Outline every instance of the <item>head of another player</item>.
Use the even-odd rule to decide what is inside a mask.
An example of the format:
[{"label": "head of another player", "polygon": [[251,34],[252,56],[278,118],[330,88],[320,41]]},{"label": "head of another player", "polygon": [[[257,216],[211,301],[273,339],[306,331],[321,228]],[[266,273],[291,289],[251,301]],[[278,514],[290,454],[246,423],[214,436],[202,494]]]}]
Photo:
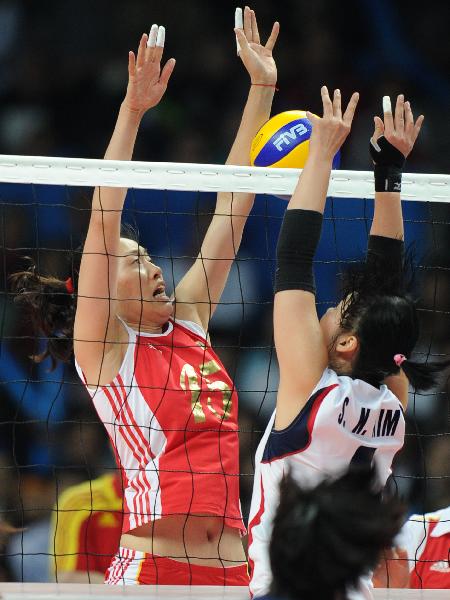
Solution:
[{"label": "head of another player", "polygon": [[329,354],[329,364],[338,374],[349,375],[378,387],[387,376],[398,374],[401,368],[414,388],[418,390],[427,390],[436,384],[436,375],[444,368],[448,366],[448,362],[436,363],[421,363],[410,360],[419,338],[420,328],[416,302],[409,291],[412,279],[411,258],[406,257],[402,273],[388,274],[382,270],[364,265],[359,268],[349,270],[344,279],[343,300],[335,307],[330,308],[323,316],[320,323]]},{"label": "head of another player", "polygon": [[[73,330],[76,307],[76,298],[80,263],[82,252],[81,248],[73,253],[69,279],[40,274],[33,259],[28,259],[31,264],[28,269],[15,273],[10,276],[12,290],[15,295],[15,300],[27,313],[34,331],[39,332],[47,340],[45,349],[31,357],[33,361],[39,363],[49,357],[53,370],[58,361],[67,362],[71,359],[73,352]],[[118,282],[117,293],[117,314],[127,322],[141,323],[145,310],[145,321],[153,322],[158,326],[167,322],[173,311],[172,301],[166,295],[164,282],[161,269],[152,262],[148,253],[138,242],[137,232],[127,225],[123,225],[121,234],[119,250]]]},{"label": "head of another player", "polygon": [[314,489],[307,490],[301,489],[289,475],[281,483],[279,506],[274,521],[272,537],[269,551],[273,578],[271,590],[274,595],[291,600],[299,598],[313,598],[317,600],[346,600],[346,588],[356,584],[359,577],[365,575],[377,564],[381,551],[392,544],[404,521],[404,508],[397,498],[386,493],[382,496],[376,483],[377,479],[375,468],[359,467],[350,470],[338,479],[324,482]]}]

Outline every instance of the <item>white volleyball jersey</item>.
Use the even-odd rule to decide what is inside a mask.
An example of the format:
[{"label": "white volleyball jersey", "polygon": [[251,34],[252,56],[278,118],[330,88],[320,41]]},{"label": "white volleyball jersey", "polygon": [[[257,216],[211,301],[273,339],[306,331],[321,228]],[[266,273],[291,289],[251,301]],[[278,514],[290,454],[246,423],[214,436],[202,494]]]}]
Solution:
[{"label": "white volleyball jersey", "polygon": [[327,368],[300,413],[288,427],[282,430],[274,430],[275,412],[272,416],[256,452],[254,485],[249,520],[249,563],[251,575],[250,590],[255,597],[267,594],[272,580],[268,552],[273,518],[279,502],[279,484],[284,474],[289,470],[294,479],[303,487],[314,487],[327,477],[338,476],[346,470],[351,463],[371,462],[375,460],[380,481],[384,485],[391,472],[391,464],[396,453],[401,449],[404,440],[405,422],[402,407],[397,397],[384,385],[379,389],[363,381],[337,375],[333,370]]}]

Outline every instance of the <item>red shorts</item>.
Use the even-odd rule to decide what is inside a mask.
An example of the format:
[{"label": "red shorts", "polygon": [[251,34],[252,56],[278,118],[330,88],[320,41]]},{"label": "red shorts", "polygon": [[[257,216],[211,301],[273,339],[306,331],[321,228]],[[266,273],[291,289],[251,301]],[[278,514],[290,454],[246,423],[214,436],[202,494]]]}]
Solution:
[{"label": "red shorts", "polygon": [[105,583],[111,585],[199,585],[222,586],[248,586],[249,578],[246,563],[231,567],[209,567],[175,560],[168,558],[120,547],[105,575]]}]

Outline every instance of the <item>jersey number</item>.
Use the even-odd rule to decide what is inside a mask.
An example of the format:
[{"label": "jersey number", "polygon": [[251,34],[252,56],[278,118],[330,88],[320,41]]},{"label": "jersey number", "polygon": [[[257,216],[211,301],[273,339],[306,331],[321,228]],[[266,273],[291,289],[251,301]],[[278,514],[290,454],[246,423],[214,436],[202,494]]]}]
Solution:
[{"label": "jersey number", "polygon": [[193,366],[187,363],[182,367],[180,378],[180,386],[185,391],[189,390],[191,394],[192,413],[194,417],[195,423],[202,423],[206,421],[206,416],[200,400],[200,396],[202,391],[200,383],[204,382],[210,391],[220,391],[222,395],[223,412],[222,414],[213,407],[211,397],[207,396],[207,407],[216,418],[220,420],[224,420],[229,418],[232,410],[232,391],[228,385],[222,381],[216,381],[212,382],[206,377],[220,371],[220,367],[216,361],[212,360],[199,366],[201,377],[200,382],[196,371]]}]

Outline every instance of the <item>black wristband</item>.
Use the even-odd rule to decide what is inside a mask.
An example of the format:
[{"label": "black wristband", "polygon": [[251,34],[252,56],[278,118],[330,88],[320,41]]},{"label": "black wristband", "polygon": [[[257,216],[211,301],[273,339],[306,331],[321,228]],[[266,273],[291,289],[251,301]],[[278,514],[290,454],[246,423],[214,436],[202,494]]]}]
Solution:
[{"label": "black wristband", "polygon": [[323,216],[320,212],[301,209],[286,210],[277,245],[277,260],[275,292],[286,290],[303,290],[315,293],[315,284],[313,270],[313,260],[320,238],[323,220]]},{"label": "black wristband", "polygon": [[387,167],[379,165],[375,165],[374,169],[375,189],[376,192],[401,192],[402,170],[394,167]]},{"label": "black wristband", "polygon": [[405,161],[405,157],[400,151],[387,141],[385,137],[381,136],[376,142],[371,139],[369,146],[370,153],[374,163],[375,192],[401,192],[402,171]]}]

